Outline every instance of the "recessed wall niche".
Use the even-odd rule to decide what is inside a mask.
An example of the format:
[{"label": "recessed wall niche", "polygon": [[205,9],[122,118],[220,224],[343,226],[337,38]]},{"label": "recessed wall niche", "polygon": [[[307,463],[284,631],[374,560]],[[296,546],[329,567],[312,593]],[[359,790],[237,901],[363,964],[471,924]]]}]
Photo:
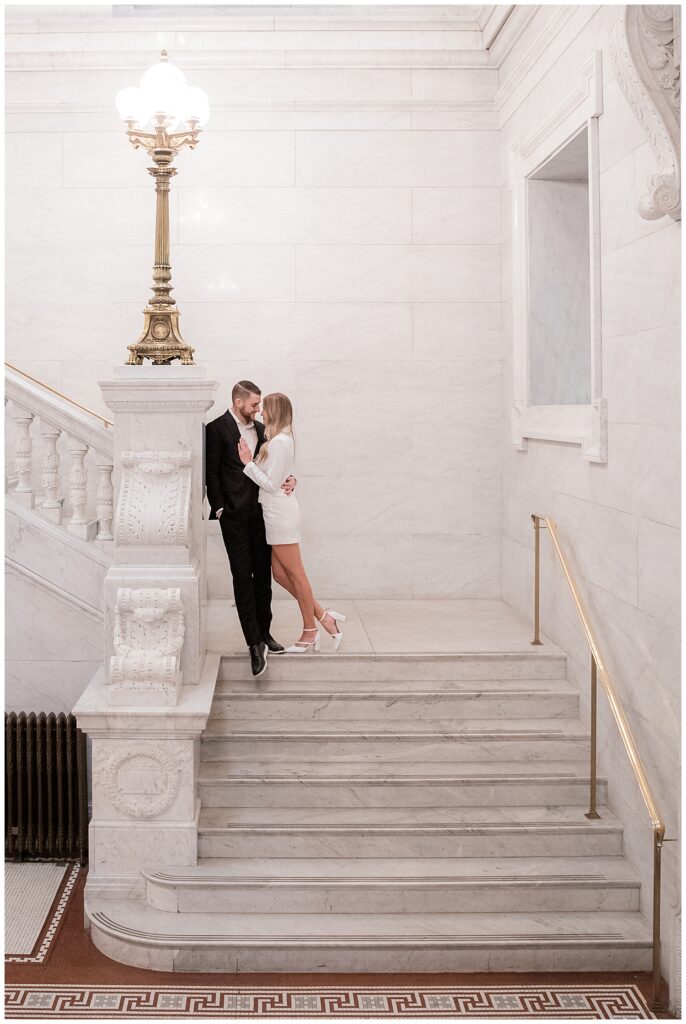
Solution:
[{"label": "recessed wall niche", "polygon": [[603,110],[602,53],[592,52],[579,69],[577,88],[527,136],[513,141],[510,153],[509,185],[512,193],[513,347],[513,393],[511,437],[515,447],[526,452],[530,438],[579,445],[583,457],[592,462],[607,461],[607,412],[602,390],[599,170],[598,120]]},{"label": "recessed wall niche", "polygon": [[528,281],[529,396],[531,405],[589,404],[591,400],[591,328],[588,132],[585,128],[527,179]]}]

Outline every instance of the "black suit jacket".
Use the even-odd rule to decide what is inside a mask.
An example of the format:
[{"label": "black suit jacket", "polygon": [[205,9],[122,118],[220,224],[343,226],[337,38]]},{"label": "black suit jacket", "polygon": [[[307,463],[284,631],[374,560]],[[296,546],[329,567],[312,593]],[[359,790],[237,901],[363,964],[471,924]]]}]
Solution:
[{"label": "black suit jacket", "polygon": [[[244,468],[238,454],[238,443],[241,437],[238,424],[229,410],[225,414],[207,424],[205,437],[206,447],[206,481],[207,495],[210,506],[210,519],[217,519],[216,510],[224,508],[222,516],[227,515],[236,518],[247,518],[258,509],[259,487],[243,472]],[[256,455],[265,439],[265,429],[262,423],[255,420],[257,439]]]}]

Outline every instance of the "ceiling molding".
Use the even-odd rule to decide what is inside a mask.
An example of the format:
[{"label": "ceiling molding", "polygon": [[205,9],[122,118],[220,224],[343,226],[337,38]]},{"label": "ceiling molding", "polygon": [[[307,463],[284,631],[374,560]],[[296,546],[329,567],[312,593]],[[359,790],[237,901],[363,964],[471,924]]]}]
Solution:
[{"label": "ceiling molding", "polygon": [[[274,69],[338,68],[345,69],[480,69],[489,70],[488,54],[477,50],[335,50],[331,49],[295,50],[249,50],[238,49],[217,51],[175,51],[175,59],[186,71],[199,70],[221,70],[241,68]],[[151,63],[148,51],[101,51],[35,51],[7,53],[5,60],[5,72],[40,72],[60,70],[77,71],[113,71],[124,70],[143,73]]]},{"label": "ceiling molding", "polygon": [[[268,112],[288,111],[295,112],[329,112],[336,113],[350,111],[391,113],[398,112],[425,113],[481,112],[493,114],[493,104],[489,101],[478,100],[468,101],[423,100],[403,99],[388,101],[364,100],[332,100],[258,99],[243,98],[234,101],[226,100],[212,104],[212,114],[227,113]],[[12,102],[6,103],[6,115],[59,114],[112,114],[113,103],[78,101],[56,101]]]},{"label": "ceiling molding", "polygon": [[[572,37],[564,36],[562,49],[558,48],[557,56],[567,48],[578,33],[598,11],[599,7],[594,5],[566,5],[554,9],[555,13],[537,34],[529,41],[525,40],[523,44],[526,48],[510,74],[501,83],[495,97],[495,109],[501,112],[521,85],[530,78],[530,84],[526,94],[532,90],[551,65],[542,63],[542,54],[549,58],[554,51],[554,43],[556,39],[562,39],[562,28],[580,11],[582,16],[580,25]],[[532,73],[537,67],[540,73],[533,79]],[[522,36],[524,30],[520,27],[518,33],[518,38]],[[535,12],[551,9],[538,7]],[[525,27],[529,26],[533,20],[532,16]],[[511,116],[511,111],[503,122]]]},{"label": "ceiling molding", "polygon": [[493,48],[504,27],[516,9],[516,5],[500,5],[491,8],[489,16],[482,27],[482,42],[483,50],[487,52]]}]

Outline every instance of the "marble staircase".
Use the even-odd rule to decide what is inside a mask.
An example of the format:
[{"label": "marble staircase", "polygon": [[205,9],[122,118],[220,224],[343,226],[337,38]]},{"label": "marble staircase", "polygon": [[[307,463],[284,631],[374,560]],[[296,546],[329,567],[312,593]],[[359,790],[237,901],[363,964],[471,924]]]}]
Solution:
[{"label": "marble staircase", "polygon": [[94,943],[114,959],[159,970],[260,972],[277,971],[323,972],[649,969],[651,952],[649,925],[639,912],[640,884],[622,854],[623,828],[606,807],[606,780],[599,783],[600,820],[585,818],[588,785],[588,735],[578,716],[578,691],[567,682],[565,655],[542,650],[513,654],[380,655],[346,654],[271,658],[267,674],[254,682],[244,657],[224,657],[201,752],[197,867],[145,867],[146,899],[86,901]]}]

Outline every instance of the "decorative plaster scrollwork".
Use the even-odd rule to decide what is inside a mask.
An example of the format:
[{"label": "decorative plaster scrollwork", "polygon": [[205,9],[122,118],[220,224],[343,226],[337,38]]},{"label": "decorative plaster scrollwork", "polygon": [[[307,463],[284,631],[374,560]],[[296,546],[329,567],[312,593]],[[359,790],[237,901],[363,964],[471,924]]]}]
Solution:
[{"label": "decorative plaster scrollwork", "polygon": [[620,9],[613,28],[610,49],[613,66],[619,84],[634,113],[645,130],[658,165],[658,172],[650,176],[647,183],[648,189],[639,202],[639,213],[644,219],[653,220],[669,215],[676,220],[680,218],[680,8],[676,6],[650,6],[628,5]]},{"label": "decorative plaster scrollwork", "polygon": [[181,654],[184,637],[184,611],[179,588],[162,589],[156,588],[129,589],[121,587],[117,593],[114,620],[114,654],[110,660],[110,685],[119,693],[128,691],[137,697],[146,692],[160,694],[166,703],[174,704],[181,682]]},{"label": "decorative plaster scrollwork", "polygon": [[180,748],[170,751],[161,746],[147,745],[121,747],[112,755],[96,762],[93,773],[95,786],[99,787],[112,806],[130,817],[142,819],[152,818],[162,813],[172,805],[178,793],[181,771],[191,755],[187,749]]},{"label": "decorative plaster scrollwork", "polygon": [[122,481],[116,515],[115,536],[118,545],[189,545],[190,532],[191,452],[173,452],[146,451],[140,452],[126,451],[122,456]]}]

